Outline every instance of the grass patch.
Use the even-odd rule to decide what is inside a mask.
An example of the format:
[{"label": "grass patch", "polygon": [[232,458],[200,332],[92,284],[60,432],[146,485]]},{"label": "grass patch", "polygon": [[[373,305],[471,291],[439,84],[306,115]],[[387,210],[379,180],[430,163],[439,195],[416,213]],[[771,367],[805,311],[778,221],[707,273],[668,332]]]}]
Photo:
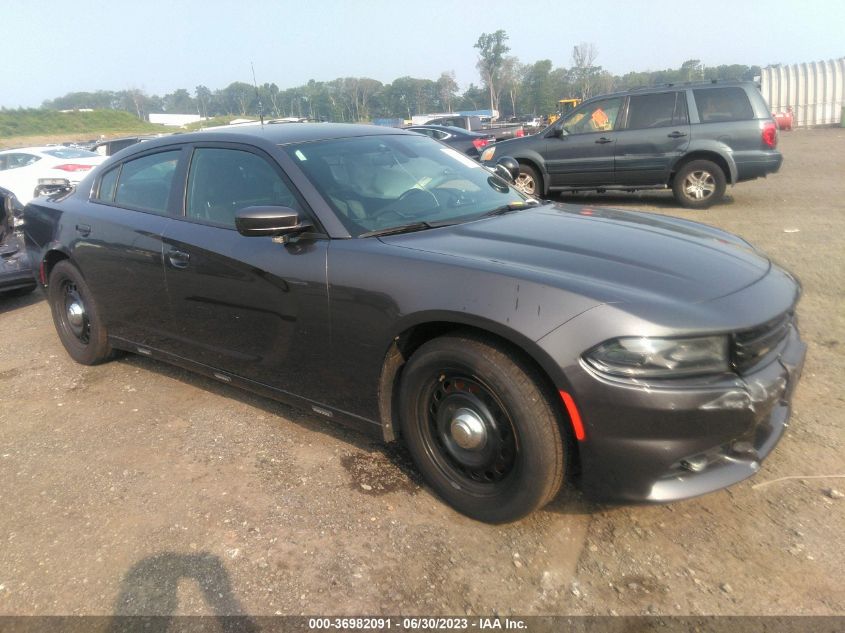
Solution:
[{"label": "grass patch", "polygon": [[140,120],[135,116],[125,111],[111,110],[98,110],[90,112],[63,112],[35,109],[4,110],[0,111],[0,140],[12,137],[20,137],[54,135],[65,135],[69,137],[111,135],[118,132],[122,133],[143,132],[149,133],[173,131],[172,128]]}]

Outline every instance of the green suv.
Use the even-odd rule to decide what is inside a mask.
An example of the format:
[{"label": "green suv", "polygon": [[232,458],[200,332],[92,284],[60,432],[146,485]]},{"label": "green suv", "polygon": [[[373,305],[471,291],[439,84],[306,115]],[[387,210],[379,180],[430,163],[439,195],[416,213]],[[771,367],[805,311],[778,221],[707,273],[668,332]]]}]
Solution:
[{"label": "green suv", "polygon": [[515,157],[521,167],[516,186],[529,195],[546,196],[553,192],[658,189],[671,188],[678,203],[689,208],[704,209],[719,201],[723,196],[727,185],[766,176],[780,169],[783,158],[777,147],[777,127],[762,96],[754,84],[749,82],[710,82],[673,85],[631,90],[590,99],[551,126],[532,136],[496,143],[481,154],[482,163],[491,164],[503,156]]}]

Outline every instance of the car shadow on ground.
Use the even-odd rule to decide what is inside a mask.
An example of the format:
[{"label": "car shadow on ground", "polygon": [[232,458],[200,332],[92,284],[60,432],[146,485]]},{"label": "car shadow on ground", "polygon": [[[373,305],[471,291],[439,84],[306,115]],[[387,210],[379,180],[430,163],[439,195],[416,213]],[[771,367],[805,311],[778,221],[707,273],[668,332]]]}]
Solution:
[{"label": "car shadow on ground", "polygon": [[172,621],[179,607],[178,588],[180,581],[193,580],[201,592],[209,610],[213,612],[220,630],[252,633],[260,630],[256,622],[245,614],[242,605],[234,593],[228,573],[219,557],[207,552],[184,554],[173,552],[163,552],[145,558],[134,565],[125,575],[114,608],[114,614],[106,630],[109,633],[163,633],[171,629]]},{"label": "car shadow on ground", "polygon": [[27,307],[45,300],[45,295],[40,289],[20,295],[15,295],[14,292],[0,294],[0,314]]},{"label": "car shadow on ground", "polygon": [[[117,361],[141,370],[154,372],[199,389],[258,408],[269,415],[288,421],[312,432],[318,432],[349,445],[351,449],[356,449],[361,452],[341,461],[350,475],[352,487],[373,496],[399,490],[412,495],[425,484],[408,451],[400,442],[385,443],[372,435],[344,424],[328,422],[325,418],[242,389],[224,384],[169,364],[127,353]],[[602,508],[585,498],[573,483],[577,480],[574,474],[567,473],[567,480],[573,476],[573,481],[567,481],[556,498],[544,508],[548,511],[563,515],[591,514]],[[389,471],[382,466],[389,463]]]}]

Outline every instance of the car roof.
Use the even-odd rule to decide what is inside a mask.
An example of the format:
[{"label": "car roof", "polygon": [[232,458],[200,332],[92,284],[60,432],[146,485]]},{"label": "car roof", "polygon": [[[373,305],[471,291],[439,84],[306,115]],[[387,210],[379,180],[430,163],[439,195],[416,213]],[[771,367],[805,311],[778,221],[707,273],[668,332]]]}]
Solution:
[{"label": "car roof", "polygon": [[584,102],[587,103],[599,99],[614,97],[622,97],[634,94],[648,94],[683,89],[701,89],[738,86],[744,86],[753,85],[753,82],[741,80],[711,80],[709,81],[683,82],[657,84],[659,85],[637,87],[604,94],[591,97]]},{"label": "car roof", "polygon": [[425,124],[423,125],[413,125],[403,129],[408,129],[412,130],[417,129],[434,129],[460,135],[476,137],[476,136],[481,137],[494,136],[491,134],[472,130],[468,130],[459,127],[436,124]]},{"label": "car roof", "polygon": [[226,137],[235,136],[246,136],[271,142],[275,144],[288,144],[330,139],[392,134],[408,134],[404,130],[382,126],[357,124],[333,123],[305,123],[288,122],[284,123],[247,124],[205,131],[199,131],[195,133],[180,135],[180,139],[194,141],[208,138],[213,135]]},{"label": "car roof", "polygon": [[372,125],[333,123],[304,123],[288,122],[286,123],[244,124],[198,131],[189,133],[177,134],[149,140],[124,148],[110,158],[119,157],[119,161],[136,153],[174,144],[205,142],[231,142],[258,145],[284,145],[326,140],[358,137],[392,135],[410,135],[415,133],[394,128]]}]

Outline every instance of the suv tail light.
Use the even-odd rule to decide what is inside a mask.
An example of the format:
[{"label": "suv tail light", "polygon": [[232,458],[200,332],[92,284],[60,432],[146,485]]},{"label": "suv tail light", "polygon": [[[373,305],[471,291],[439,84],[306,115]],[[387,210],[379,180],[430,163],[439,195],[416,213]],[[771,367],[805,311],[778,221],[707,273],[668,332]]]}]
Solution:
[{"label": "suv tail light", "polygon": [[524,137],[525,135],[524,129],[521,127],[515,131],[515,137]]},{"label": "suv tail light", "polygon": [[489,143],[489,139],[483,138],[472,139],[472,143],[476,149],[480,151],[482,148],[486,147]]},{"label": "suv tail light", "polygon": [[87,171],[93,168],[93,165],[81,164],[68,163],[66,164],[55,165],[54,169],[58,169],[63,171],[72,172],[76,172]]},{"label": "suv tail light", "polygon": [[777,130],[777,126],[775,122],[770,121],[765,123],[762,132],[762,141],[764,146],[770,149],[776,149],[778,137]]}]

